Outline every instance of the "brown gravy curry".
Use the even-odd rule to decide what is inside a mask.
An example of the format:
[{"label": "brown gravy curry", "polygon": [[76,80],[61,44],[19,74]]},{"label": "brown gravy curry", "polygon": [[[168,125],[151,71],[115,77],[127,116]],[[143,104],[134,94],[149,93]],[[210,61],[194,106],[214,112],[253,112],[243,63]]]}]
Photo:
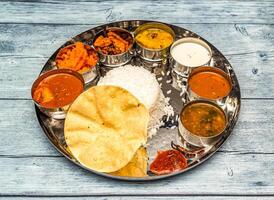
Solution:
[{"label": "brown gravy curry", "polygon": [[223,131],[226,125],[226,118],[224,113],[217,107],[208,103],[204,103],[198,102],[199,103],[195,103],[191,104],[185,108],[181,114],[180,118],[182,123],[185,128],[193,134],[203,137],[211,137],[217,135]]}]

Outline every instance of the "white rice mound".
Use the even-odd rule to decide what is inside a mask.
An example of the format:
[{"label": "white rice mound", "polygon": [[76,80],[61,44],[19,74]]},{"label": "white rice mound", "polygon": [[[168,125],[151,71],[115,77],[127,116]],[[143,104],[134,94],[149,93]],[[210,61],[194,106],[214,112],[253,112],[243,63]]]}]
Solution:
[{"label": "white rice mound", "polygon": [[148,128],[148,137],[151,138],[152,136],[157,134],[157,130],[164,124],[162,119],[165,114],[168,118],[174,115],[173,107],[169,104],[169,98],[165,98],[159,84],[156,79],[155,75],[150,72],[144,68],[130,65],[127,65],[116,68],[115,68],[110,71],[103,77],[99,81],[97,85],[112,85],[121,87],[127,90],[132,93],[135,97],[139,99],[139,101],[145,105],[149,111],[150,117]]},{"label": "white rice mound", "polygon": [[112,70],[107,73],[104,77],[99,80],[98,85],[112,85],[121,87],[127,90],[133,94],[142,103],[146,106],[148,110],[151,110],[154,106],[159,96],[160,92],[160,87],[157,81],[155,76],[152,73],[145,69],[141,67],[135,67],[131,65],[124,65],[126,66],[119,67]]},{"label": "white rice mound", "polygon": [[159,97],[153,110],[150,111],[150,117],[148,127],[148,137],[150,138],[155,135],[157,134],[157,130],[165,123],[162,120],[163,116],[167,116],[167,119],[168,121],[171,116],[174,116],[174,112],[173,108],[169,103],[170,98],[165,97],[162,91],[161,89]]}]

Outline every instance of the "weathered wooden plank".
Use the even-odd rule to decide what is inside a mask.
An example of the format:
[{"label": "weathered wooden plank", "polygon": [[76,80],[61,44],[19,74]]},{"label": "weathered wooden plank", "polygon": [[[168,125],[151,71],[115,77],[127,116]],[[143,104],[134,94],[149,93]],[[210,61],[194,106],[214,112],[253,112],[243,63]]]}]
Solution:
[{"label": "weathered wooden plank", "polygon": [[229,1],[225,0],[217,1],[192,1],[188,0],[156,1],[151,0],[145,1],[140,1],[136,0],[132,1],[117,0],[109,1],[60,1],[45,0],[41,1],[1,1],[0,6],[0,13],[7,13],[1,16],[0,22],[5,23],[67,23],[72,24],[103,23],[111,21],[130,19],[146,19],[167,21],[175,23],[181,22],[190,23],[237,23],[241,22],[248,23],[273,23],[274,15],[274,6],[272,0],[264,1]]},{"label": "weathered wooden plank", "polygon": [[189,200],[187,199],[196,200],[220,200],[224,199],[243,200],[241,199],[250,200],[256,200],[260,197],[260,200],[266,200],[273,199],[273,196],[245,196],[201,196],[191,196],[193,195],[187,196],[173,196],[165,195],[163,196],[106,196],[100,197],[96,196],[80,197],[73,196],[75,197],[55,197],[57,196],[51,197],[25,197],[27,196],[21,197],[10,197],[6,196],[4,197],[0,197],[0,199],[5,199],[22,200],[41,200],[39,199],[48,200],[56,199],[59,200],[59,199],[66,200],[75,200],[73,199],[80,200],[87,200],[91,199],[104,200],[129,200],[127,199],[136,200],[153,200],[157,199],[164,200],[168,199],[171,200]]},{"label": "weathered wooden plank", "polygon": [[[237,55],[233,55],[227,56],[234,69],[238,78],[240,85],[242,96],[244,98],[274,98],[274,88],[272,87],[274,82],[274,72],[273,68],[274,60],[274,51],[265,54],[257,53],[243,54]],[[40,58],[6,57],[2,57],[1,62],[0,69],[2,73],[0,75],[0,82],[1,86],[0,91],[0,98],[31,98],[30,89],[33,82],[38,75],[47,59],[48,58]]]},{"label": "weathered wooden plank", "polygon": [[159,181],[144,183],[133,183],[112,180],[97,176],[72,164],[63,157],[47,158],[32,157],[28,158],[0,158],[1,184],[0,191],[0,195],[45,195],[49,196],[56,195],[66,196],[81,195],[159,195],[163,194],[184,195],[274,195],[274,184],[273,180],[274,176],[273,172],[274,168],[274,154],[268,155],[249,154],[243,155],[237,154],[217,153],[215,156],[202,165],[182,175]]},{"label": "weathered wooden plank", "polygon": [[[274,42],[274,30],[273,25],[219,25],[183,24],[181,25],[198,33],[210,41],[226,55],[234,68],[241,84],[242,96],[245,98],[274,98],[274,93],[273,85],[274,79],[274,72],[272,69],[274,62],[274,52],[272,51]],[[50,55],[64,42],[71,36],[90,28],[90,25],[73,26],[45,25],[2,25],[0,27],[1,36],[0,49],[1,63],[0,68],[1,72],[0,79],[1,86],[0,91],[0,98],[30,98],[30,94],[29,90],[33,81]],[[224,34],[218,34],[221,29]]]},{"label": "weathered wooden plank", "polygon": [[[35,57],[48,57],[67,40],[72,37],[95,26],[94,24],[88,25],[52,25],[30,24],[0,24],[0,30],[1,34],[0,39],[0,56]],[[224,55],[253,53],[264,54],[264,59],[268,59],[268,52],[273,51],[274,37],[274,25],[261,25],[239,24],[175,24],[177,25],[193,31],[205,38],[219,49]]]},{"label": "weathered wooden plank", "polygon": [[[48,141],[46,137],[40,128],[35,116],[33,103],[29,100],[0,100],[0,131],[1,135],[0,146],[0,155],[5,156],[17,157],[32,156],[61,156]],[[242,100],[242,106],[239,120],[232,135],[224,146],[220,151],[243,153],[241,154],[250,153],[257,153],[261,154],[266,153],[274,153],[274,121],[273,123],[274,115],[274,100]]]},{"label": "weathered wooden plank", "polygon": [[[54,157],[58,154],[46,140],[36,121],[31,101],[25,100],[0,100],[0,131],[1,135],[0,148],[0,169],[1,173],[0,190],[0,195],[20,195],[17,197],[3,196],[2,199],[37,199],[30,197],[42,195],[47,199],[57,198],[52,195],[67,196],[80,195],[66,199],[92,199],[99,194],[99,199],[145,199],[156,199],[158,195],[167,195],[161,199],[221,199],[225,198],[242,199],[243,195],[253,195],[244,199],[273,199],[273,197],[253,197],[257,195],[274,195],[273,172],[273,127],[273,100],[244,100],[240,119],[233,135],[219,153],[202,166],[184,175],[161,181],[149,183],[131,183],[119,182],[102,178],[91,174],[73,165],[62,157]],[[95,24],[118,20],[134,18],[158,20],[174,23],[188,23],[183,26],[198,33],[210,41],[228,56],[240,80],[243,97],[248,98],[273,98],[274,71],[272,69],[273,63],[273,25],[260,25],[258,24],[273,24],[274,14],[274,6],[273,1],[203,1],[199,2],[187,1],[121,1],[69,1],[40,1],[0,1],[1,16],[0,23],[37,23],[54,24],[58,23],[69,24]],[[90,25],[77,26],[47,25],[18,25],[1,24],[0,29],[0,55],[1,59],[0,92],[0,98],[29,98],[29,92],[32,80],[38,73],[46,59],[55,49],[69,37],[90,27]],[[219,23],[254,23],[258,25],[224,25]],[[190,24],[193,23],[218,23],[218,25],[204,24]],[[131,195],[150,195],[137,197]],[[129,196],[115,196],[120,194]],[[168,6],[170,11],[165,12]],[[183,198],[179,195],[188,195]],[[227,195],[218,197],[214,195]]]}]

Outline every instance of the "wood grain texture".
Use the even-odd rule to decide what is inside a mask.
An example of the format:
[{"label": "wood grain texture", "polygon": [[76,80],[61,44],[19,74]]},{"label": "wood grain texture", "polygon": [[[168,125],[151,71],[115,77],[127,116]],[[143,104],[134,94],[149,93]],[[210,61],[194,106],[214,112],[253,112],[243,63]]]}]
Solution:
[{"label": "wood grain texture", "polygon": [[[190,200],[188,199],[195,200],[219,200],[228,199],[239,200],[243,199],[248,200],[256,200],[259,198],[255,196],[245,196],[244,198],[240,196],[235,196],[231,195],[225,196],[218,196],[192,195],[186,196],[188,195],[182,196],[171,196],[167,195],[151,196],[143,196],[145,195],[139,196],[113,196],[109,195],[110,196],[90,196],[82,197],[84,196],[63,197],[59,197],[55,196],[51,197],[40,197],[42,196],[36,197],[25,196],[23,197],[9,197],[11,196],[0,197],[0,199],[6,199],[11,200],[9,199],[16,200],[41,200],[39,199],[46,200],[50,200],[54,199],[59,200],[59,199],[66,200],[88,200],[92,199],[103,200],[110,200],[108,199],[115,200],[158,200],[156,199],[165,200]],[[261,195],[260,200],[269,200],[274,198],[270,196],[262,196]]]},{"label": "wood grain texture", "polygon": [[[67,1],[47,0],[1,0],[0,5],[0,87],[0,199],[64,199],[96,199],[133,199],[169,199],[173,200],[182,199],[192,199],[196,200],[205,199],[274,199],[274,121],[274,91],[273,87],[274,83],[274,4],[273,0],[258,1],[238,1],[216,0],[194,1],[190,0],[174,1],[136,0],[132,1],[120,0],[105,1],[93,0],[71,0]],[[164,180],[147,183],[132,183],[115,181],[94,175],[72,164],[56,151],[47,140],[39,126],[35,116],[33,104],[30,98],[30,91],[31,85],[49,56],[62,44],[69,38],[96,25],[114,21],[128,19],[139,19],[156,20],[175,24],[194,31],[212,43],[228,58],[237,74],[240,83],[243,99],[240,117],[231,137],[219,152],[208,161],[200,166],[182,175]]]},{"label": "wood grain texture", "polygon": [[246,154],[245,155],[222,153],[218,153],[202,165],[181,175],[163,180],[148,182],[125,182],[112,180],[97,176],[78,167],[62,157],[47,158],[41,157],[19,158],[0,158],[1,184],[0,191],[0,195],[44,195],[51,196],[56,195],[67,196],[90,195],[159,195],[163,194],[184,195],[274,195],[274,184],[273,180],[274,176],[273,172],[274,168],[274,155]]},{"label": "wood grain texture", "polygon": [[168,21],[172,23],[245,23],[262,23],[266,24],[273,23],[274,15],[274,8],[273,1],[269,0],[259,1],[236,1],[218,0],[212,1],[208,0],[204,1],[192,1],[188,0],[178,1],[173,0],[167,1],[155,1],[151,0],[143,1],[136,0],[132,1],[119,0],[107,1],[66,1],[39,0],[34,1],[0,1],[0,13],[7,13],[1,16],[0,23],[52,23],[75,24],[106,23],[106,22],[130,19],[148,19],[153,20]]},{"label": "wood grain texture", "polygon": [[[0,24],[1,39],[0,42],[1,47],[0,50],[0,56],[27,57],[37,57],[41,58],[48,57],[64,43],[72,37],[96,26],[95,24],[85,25],[63,25],[23,24]],[[214,45],[225,55],[235,55],[256,53],[267,54],[273,51],[274,39],[274,25],[266,25],[258,24],[254,25],[250,24],[194,24],[174,23],[174,24],[195,32],[206,39]],[[269,55],[265,55],[265,59],[267,59]]]},{"label": "wood grain texture", "polygon": [[[0,133],[3,133],[0,142],[0,155],[7,157],[48,156],[61,156],[48,141],[37,122],[32,101],[28,100],[0,100]],[[234,153],[247,154],[251,153],[258,154],[274,154],[274,111],[273,113],[274,105],[274,100],[260,100],[259,102],[256,100],[243,100],[239,120],[231,136],[221,150],[228,153]]]},{"label": "wood grain texture", "polygon": [[[242,97],[247,98],[274,98],[274,88],[270,86],[274,84],[274,71],[272,66],[274,65],[274,51],[272,51],[274,43],[274,25],[242,25],[202,24],[179,24],[181,26],[196,32],[205,38],[218,48],[228,58],[237,74],[241,87]],[[1,33],[0,50],[1,63],[0,68],[2,74],[0,78],[0,98],[30,98],[30,92],[31,85],[39,73],[42,67],[50,55],[71,36],[75,35],[81,32],[93,27],[92,25],[25,25],[19,24],[13,25],[1,24],[0,29]],[[219,34],[220,30],[225,33]]]},{"label": "wood grain texture", "polygon": [[[238,55],[231,55],[227,57],[233,68],[236,73],[240,86],[241,90],[241,94],[243,98],[274,98],[274,87],[272,87],[274,82],[274,72],[273,68],[274,62],[274,52],[270,52],[266,54],[261,54],[256,52],[254,53]],[[7,98],[30,99],[31,97],[30,91],[32,84],[39,74],[47,58],[35,58],[27,57],[29,58],[19,57],[2,57],[1,62],[0,69],[2,73],[0,80],[1,87],[0,90],[0,98]]]}]

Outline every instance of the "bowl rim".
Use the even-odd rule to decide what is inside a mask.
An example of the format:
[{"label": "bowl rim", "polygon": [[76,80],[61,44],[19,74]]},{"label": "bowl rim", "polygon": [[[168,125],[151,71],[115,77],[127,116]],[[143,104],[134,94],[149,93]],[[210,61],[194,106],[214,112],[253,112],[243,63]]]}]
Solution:
[{"label": "bowl rim", "polygon": [[[68,69],[76,72],[82,75],[83,75],[90,72],[91,71],[99,64],[99,59],[100,61],[98,53],[94,47],[84,42],[79,41],[75,41],[74,43],[67,45],[59,49],[57,54],[56,55],[54,59],[55,64],[58,69]],[[68,68],[62,68],[58,66],[57,61],[56,61],[58,57],[59,57],[63,50],[69,48],[73,48],[76,44],[76,42],[80,42],[84,44],[84,46],[87,46],[91,48],[90,51],[92,51],[96,53],[98,59],[97,60],[96,64],[94,66],[90,66],[88,70],[82,73],[79,72],[75,70]]]},{"label": "bowl rim", "polygon": [[[208,65],[208,64],[212,58],[213,57],[213,53],[211,47],[207,44],[208,43],[200,38],[190,37],[184,37],[179,39],[175,41],[174,41],[170,48],[170,56],[178,63],[183,66],[190,68],[195,68],[203,66]],[[185,42],[183,41],[188,42],[192,41],[192,43],[195,43],[200,45],[207,49],[210,55],[210,58],[203,64],[195,66],[190,66],[183,64],[174,58],[172,54],[172,50],[178,45],[181,43]]]},{"label": "bowl rim", "polygon": [[[165,50],[171,47],[175,41],[176,35],[174,31],[171,27],[164,23],[154,22],[149,22],[141,25],[136,29],[135,28],[134,34],[134,38],[137,45],[146,50],[154,52],[160,52]],[[173,42],[172,40],[171,44],[164,48],[154,49],[148,48],[141,44],[135,39],[139,33],[150,28],[154,28],[166,31],[166,32],[170,33],[173,38]]]},{"label": "bowl rim", "polygon": [[[224,98],[228,96],[231,92],[233,88],[232,86],[232,82],[229,76],[221,69],[216,67],[209,66],[205,65],[207,66],[201,66],[196,68],[192,70],[188,78],[187,83],[188,90],[191,90],[192,94],[193,93],[200,98],[203,99],[214,101],[216,101]],[[189,83],[190,79],[197,74],[201,73],[203,72],[212,72],[221,76],[227,80],[229,84],[230,88],[226,95],[218,98],[207,98],[200,95],[195,92],[194,92]]]},{"label": "bowl rim", "polygon": [[31,90],[31,95],[33,102],[39,107],[48,110],[56,111],[59,109],[61,109],[71,104],[73,101],[71,103],[64,105],[61,107],[47,107],[43,106],[36,101],[33,96],[35,90],[41,81],[50,76],[57,74],[68,74],[75,77],[79,80],[81,81],[83,88],[82,92],[77,96],[79,96],[84,90],[85,86],[85,82],[81,74],[73,70],[69,69],[51,69],[53,70],[49,70],[39,75],[35,80],[32,85]]},{"label": "bowl rim", "polygon": [[[206,139],[213,139],[223,134],[226,129],[228,123],[228,119],[227,115],[223,109],[218,105],[215,103],[211,101],[205,100],[195,100],[188,102],[182,109],[179,115],[179,122],[183,127],[185,129],[189,132],[187,133],[197,138]],[[182,115],[184,110],[189,106],[196,103],[200,103],[209,104],[220,110],[223,114],[225,118],[225,125],[223,129],[218,134],[211,136],[207,137],[203,136],[199,136],[195,134],[189,130],[185,127],[182,121]]]},{"label": "bowl rim", "polygon": [[[116,57],[117,56],[121,56],[129,52],[132,48],[135,42],[134,36],[133,36],[131,32],[123,28],[117,27],[106,27],[106,28],[101,30],[97,32],[92,40],[92,45],[91,45],[99,55],[100,54],[104,56],[112,56]],[[129,47],[125,52],[118,54],[111,55],[109,54],[105,54],[95,48],[94,43],[99,36],[100,36],[103,31],[107,31],[110,30],[119,30],[125,32],[130,35],[131,39],[132,37],[132,42]]]}]

